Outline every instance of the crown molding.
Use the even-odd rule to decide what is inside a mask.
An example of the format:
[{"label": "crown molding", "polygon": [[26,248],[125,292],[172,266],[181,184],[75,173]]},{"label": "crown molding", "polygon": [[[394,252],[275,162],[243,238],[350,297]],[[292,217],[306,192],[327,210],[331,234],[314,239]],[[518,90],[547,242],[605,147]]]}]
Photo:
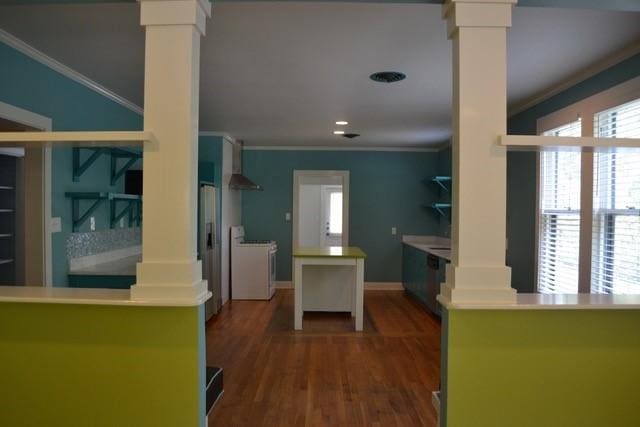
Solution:
[{"label": "crown molding", "polygon": [[72,80],[98,93],[108,99],[138,114],[143,115],[143,109],[139,106],[128,100],[120,96],[103,86],[69,67],[54,59],[4,30],[0,29],[0,41],[36,61]]},{"label": "crown molding", "polygon": [[415,147],[400,147],[378,146],[345,147],[327,146],[251,146],[245,145],[243,150],[258,151],[370,151],[393,152],[436,152],[441,151],[441,147],[431,147],[427,148]]},{"label": "crown molding", "polygon": [[539,93],[521,103],[515,104],[513,108],[509,108],[508,118],[512,117],[531,108],[568,89],[610,68],[615,65],[640,53],[640,43],[635,41],[624,48],[594,63],[558,84],[551,86]]}]

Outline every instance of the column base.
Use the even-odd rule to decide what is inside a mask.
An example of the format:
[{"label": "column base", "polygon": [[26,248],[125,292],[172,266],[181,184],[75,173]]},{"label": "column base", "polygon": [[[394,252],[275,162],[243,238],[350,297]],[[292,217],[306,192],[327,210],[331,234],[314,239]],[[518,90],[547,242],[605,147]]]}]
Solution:
[{"label": "column base", "polygon": [[202,280],[201,271],[201,261],[183,263],[163,263],[145,262],[137,264],[137,283],[131,287],[130,299],[138,301],[161,301],[169,304],[194,306],[203,304],[213,295],[208,291],[207,280]]},{"label": "column base", "polygon": [[505,266],[487,267],[460,267],[449,264],[446,268],[446,272],[447,282],[442,284],[441,291],[441,296],[449,302],[453,304],[486,304],[499,303],[504,304],[514,303],[516,300],[517,291],[510,286],[511,280],[511,269]]}]

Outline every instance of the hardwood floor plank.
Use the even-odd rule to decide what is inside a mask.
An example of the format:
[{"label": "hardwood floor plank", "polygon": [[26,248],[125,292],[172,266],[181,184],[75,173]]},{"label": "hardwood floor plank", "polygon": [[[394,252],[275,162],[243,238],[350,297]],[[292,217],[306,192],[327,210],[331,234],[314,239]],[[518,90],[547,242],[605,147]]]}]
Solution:
[{"label": "hardwood floor plank", "polygon": [[293,331],[293,293],[289,290],[278,290],[272,301],[234,301],[227,303],[219,315],[207,323],[207,364],[224,367],[225,393],[210,415],[210,426],[430,426],[436,426],[436,416],[431,404],[431,392],[439,388],[440,330],[439,320],[428,313],[401,291],[365,291],[364,331],[354,333],[352,316],[332,313],[305,313],[303,331]]}]

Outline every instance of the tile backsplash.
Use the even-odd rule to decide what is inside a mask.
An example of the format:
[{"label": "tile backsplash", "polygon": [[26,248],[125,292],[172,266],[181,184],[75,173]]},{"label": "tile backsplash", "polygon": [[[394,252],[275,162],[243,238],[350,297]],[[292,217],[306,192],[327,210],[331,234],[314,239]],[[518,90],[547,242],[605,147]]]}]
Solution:
[{"label": "tile backsplash", "polygon": [[71,233],[67,240],[66,250],[67,258],[70,259],[88,256],[134,246],[139,246],[141,243],[141,229],[138,227],[134,228],[122,228],[93,232]]}]

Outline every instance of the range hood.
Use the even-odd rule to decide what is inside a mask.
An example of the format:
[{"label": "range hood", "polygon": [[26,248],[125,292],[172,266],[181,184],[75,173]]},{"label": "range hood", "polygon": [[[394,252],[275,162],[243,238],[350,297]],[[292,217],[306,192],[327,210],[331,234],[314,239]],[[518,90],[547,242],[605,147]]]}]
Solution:
[{"label": "range hood", "polygon": [[235,190],[247,190],[262,191],[263,189],[261,186],[255,183],[242,174],[242,142],[237,143],[232,145],[233,149],[232,174],[229,183],[229,188]]}]

